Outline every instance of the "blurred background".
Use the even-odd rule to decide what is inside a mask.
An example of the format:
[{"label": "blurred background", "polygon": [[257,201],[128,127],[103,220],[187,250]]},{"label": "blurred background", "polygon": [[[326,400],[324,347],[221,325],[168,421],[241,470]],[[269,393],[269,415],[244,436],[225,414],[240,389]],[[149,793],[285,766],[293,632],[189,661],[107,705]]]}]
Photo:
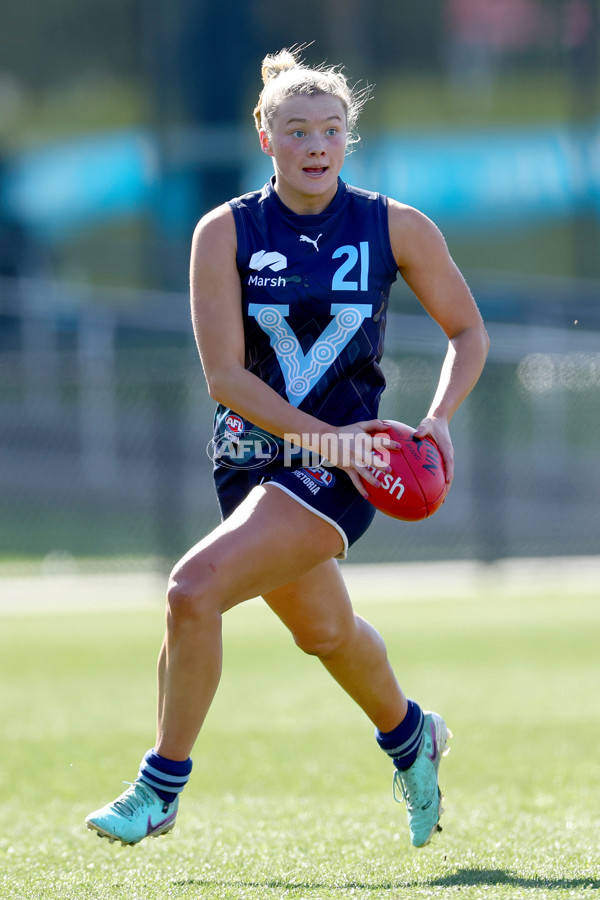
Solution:
[{"label": "blurred background", "polygon": [[[360,126],[362,141],[343,170],[346,180],[417,206],[438,223],[483,312],[493,344],[482,382],[453,419],[458,472],[448,500],[432,520],[408,525],[380,516],[351,554],[351,562],[447,559],[500,560],[507,557],[591,556],[600,552],[600,2],[596,0],[437,0],[411,5],[387,0],[311,0],[283,3],[272,0],[89,0],[21,0],[4,10],[0,42],[0,560],[43,560],[48,569],[111,557],[111,565],[170,564],[218,520],[208,455],[213,404],[207,396],[189,322],[188,263],[192,228],[206,210],[241,192],[260,187],[270,175],[269,161],[260,154],[251,114],[261,86],[259,65],[265,53],[305,42],[308,62],[342,63],[352,81],[375,86]],[[427,410],[445,350],[445,340],[401,282],[392,293],[385,366],[388,383],[381,414],[416,425]]]}]

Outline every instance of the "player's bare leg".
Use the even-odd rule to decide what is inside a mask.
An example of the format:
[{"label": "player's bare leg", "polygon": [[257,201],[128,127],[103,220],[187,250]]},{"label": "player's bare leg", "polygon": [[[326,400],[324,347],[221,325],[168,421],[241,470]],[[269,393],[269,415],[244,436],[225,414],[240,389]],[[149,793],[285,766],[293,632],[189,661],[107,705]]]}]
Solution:
[{"label": "player's bare leg", "polygon": [[291,632],[297,645],[307,653],[317,656],[333,677],[382,732],[390,731],[403,719],[407,711],[407,700],[397,681],[388,659],[385,644],[378,632],[366,620],[355,614],[337,563],[334,559],[330,559],[290,584],[264,595],[264,599]]},{"label": "player's bare leg", "polygon": [[162,692],[159,702],[160,717],[156,748],[159,753],[173,759],[184,759],[189,755],[216,691],[221,671],[221,617],[224,612],[243,601],[270,591],[297,578],[340,551],[343,540],[334,528],[278,489],[269,486],[256,489],[225,522],[187,553],[174,569],[169,583]]},{"label": "player's bare leg", "polygon": [[[181,790],[189,774],[179,776],[177,767],[192,764],[188,757],[217,689],[221,668],[221,614],[244,600],[262,594],[292,632],[301,648],[318,656],[337,681],[361,707],[382,732],[392,728],[403,717],[407,702],[393,675],[382,639],[368,623],[354,614],[334,558],[342,547],[342,539],[334,528],[275,487],[257,488],[229,519],[190,551],[175,568],[169,584],[166,633],[159,659],[158,737],[154,751],[161,764],[168,763],[173,774],[156,773],[144,757],[144,774],[119,799],[87,817],[88,826],[109,839],[130,843],[167,832],[174,826],[178,805],[178,794],[162,795],[172,782]],[[145,780],[150,766],[151,775],[168,779],[155,790]],[[437,767],[430,793],[437,792]]]},{"label": "player's bare leg", "polygon": [[187,782],[191,768],[190,753],[214,696],[221,673],[221,619],[223,613],[244,600],[269,592],[297,578],[341,550],[343,540],[334,528],[278,489],[269,486],[256,488],[228,520],[186,554],[173,571],[168,590],[166,633],[159,659],[158,733],[156,747],[145,755],[137,781],[116,800],[86,817],[87,826],[112,841],[133,844],[148,836],[157,836],[172,829],[177,814],[179,794]]},{"label": "player's bare leg", "polygon": [[439,821],[442,810],[438,778],[439,765],[451,734],[443,719],[435,713],[422,711],[413,701],[408,701],[399,686],[389,663],[383,640],[371,625],[353,612],[337,563],[329,560],[294,582],[265,595],[265,599],[291,631],[297,644],[305,651],[318,657],[332,675],[376,725],[378,743],[394,761],[394,799],[405,800],[412,843],[419,847],[426,845],[436,831],[440,830]]}]

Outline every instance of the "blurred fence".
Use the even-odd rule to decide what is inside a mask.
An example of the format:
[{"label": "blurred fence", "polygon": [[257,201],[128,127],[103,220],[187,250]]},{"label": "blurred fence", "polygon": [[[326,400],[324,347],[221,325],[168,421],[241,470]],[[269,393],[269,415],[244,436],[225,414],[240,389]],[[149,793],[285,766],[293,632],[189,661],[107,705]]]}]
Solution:
[{"label": "blurred fence", "polygon": [[[111,556],[157,557],[169,564],[218,521],[208,453],[214,404],[207,395],[192,336],[186,295],[78,288],[51,281],[24,280],[0,282],[0,557]],[[481,276],[474,286],[492,338],[491,356],[481,381],[455,417],[452,428],[457,460],[457,475],[446,504],[431,520],[406,525],[378,515],[371,529],[350,554],[355,562],[464,558],[491,560],[509,556],[584,555],[600,552],[600,405],[600,329],[597,284],[499,282],[498,278]],[[445,350],[445,338],[415,303],[405,302],[401,287],[391,302],[384,367],[388,383],[381,414],[416,425],[428,408]]]}]

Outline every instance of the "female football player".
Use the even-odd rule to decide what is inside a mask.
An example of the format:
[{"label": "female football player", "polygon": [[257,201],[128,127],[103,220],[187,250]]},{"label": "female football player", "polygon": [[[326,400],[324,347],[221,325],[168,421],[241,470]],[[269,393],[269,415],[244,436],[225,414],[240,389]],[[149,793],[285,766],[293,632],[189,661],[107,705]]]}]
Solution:
[{"label": "female football player", "polygon": [[386,427],[376,416],[384,382],[380,367],[389,291],[399,272],[450,342],[432,403],[416,434],[431,437],[442,452],[448,483],[453,478],[453,452],[448,422],[480,377],[489,342],[478,309],[436,226],[420,212],[395,200],[347,185],[339,177],[364,99],[337,68],[306,66],[297,50],[285,50],[262,61],[263,88],[254,113],[262,152],[273,159],[274,175],[262,189],[234,199],[203,216],[194,233],[191,257],[191,298],[193,326],[210,395],[218,403],[215,419],[215,479],[223,523],[186,553],[173,570],[168,585],[166,632],[158,663],[158,728],[155,746],[144,755],[136,781],[121,797],[87,817],[87,825],[103,836],[129,844],[173,828],[180,795],[191,773],[191,752],[217,689],[222,663],[221,625],[223,613],[251,597],[262,596],[304,652],[315,655],[375,726],[377,742],[393,761],[395,784],[406,799],[412,843],[423,847],[437,829],[441,810],[437,770],[450,733],[442,717],[406,698],[391,668],[382,638],[368,622],[354,613],[336,560],[364,533],[375,515],[362,480],[377,481],[366,465],[385,466],[385,450],[395,447],[393,440],[373,437]]}]

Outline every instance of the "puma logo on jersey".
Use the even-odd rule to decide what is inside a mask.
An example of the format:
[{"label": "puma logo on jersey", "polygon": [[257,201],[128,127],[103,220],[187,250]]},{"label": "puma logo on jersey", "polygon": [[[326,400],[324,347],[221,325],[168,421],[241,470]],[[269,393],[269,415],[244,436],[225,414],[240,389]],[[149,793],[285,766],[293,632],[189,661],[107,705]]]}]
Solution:
[{"label": "puma logo on jersey", "polygon": [[317,251],[319,250],[318,243],[323,234],[321,234],[314,240],[303,234],[299,237],[300,242],[306,242],[310,243],[314,246]]},{"label": "puma logo on jersey", "polygon": [[267,267],[276,272],[277,272],[287,267],[287,258],[280,252],[261,250],[253,253],[249,263],[249,268],[260,271]]}]

